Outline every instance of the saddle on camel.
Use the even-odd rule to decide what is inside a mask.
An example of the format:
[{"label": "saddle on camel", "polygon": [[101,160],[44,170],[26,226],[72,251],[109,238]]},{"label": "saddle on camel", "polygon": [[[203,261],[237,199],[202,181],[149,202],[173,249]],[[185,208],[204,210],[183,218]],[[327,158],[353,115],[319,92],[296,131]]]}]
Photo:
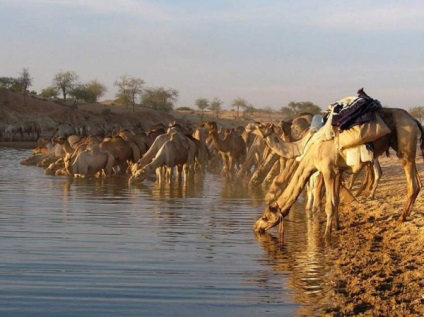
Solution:
[{"label": "saddle on camel", "polygon": [[[325,234],[330,236],[333,224],[339,229],[338,209],[341,184],[341,176],[344,171],[353,174],[361,170],[369,162],[362,159],[362,153],[356,162],[349,162],[346,152],[357,145],[371,149],[367,159],[376,159],[390,148],[394,150],[404,170],[407,182],[406,202],[399,218],[400,221],[405,221],[409,215],[422,185],[416,166],[416,153],[418,144],[422,154],[424,154],[424,130],[420,122],[411,116],[406,110],[397,108],[383,108],[379,102],[366,95],[364,91],[360,89],[357,97],[344,98],[330,106],[330,110],[325,117],[327,121],[310,139],[306,145],[301,156],[297,158],[300,163],[282,194],[273,202],[268,205],[253,227],[256,232],[263,232],[277,225],[282,233],[282,221],[289,213],[291,208],[303,190],[311,176],[318,171],[322,174],[325,186],[325,211],[327,215]],[[346,136],[353,133],[357,128],[355,140],[344,143],[345,150],[341,150],[341,143]]]}]

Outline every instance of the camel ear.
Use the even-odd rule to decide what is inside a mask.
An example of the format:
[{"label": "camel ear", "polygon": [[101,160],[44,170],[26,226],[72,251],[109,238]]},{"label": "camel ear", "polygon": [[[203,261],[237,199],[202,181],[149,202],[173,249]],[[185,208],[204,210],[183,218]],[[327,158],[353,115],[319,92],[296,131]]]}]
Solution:
[{"label": "camel ear", "polygon": [[279,206],[277,202],[273,202],[273,203],[269,205],[269,210],[272,212],[278,212],[280,208],[279,207]]}]

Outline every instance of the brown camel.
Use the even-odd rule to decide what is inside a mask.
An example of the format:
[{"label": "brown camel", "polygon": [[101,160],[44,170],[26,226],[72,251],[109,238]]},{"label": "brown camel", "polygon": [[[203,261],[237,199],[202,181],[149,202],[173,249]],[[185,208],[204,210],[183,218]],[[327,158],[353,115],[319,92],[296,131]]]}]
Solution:
[{"label": "brown camel", "polygon": [[99,145],[100,148],[105,150],[109,152],[114,156],[115,160],[114,167],[116,167],[121,171],[126,171],[127,165],[128,160],[135,162],[140,158],[140,153],[139,149],[135,143],[126,141],[120,136],[115,136],[113,137],[109,137],[104,139]]},{"label": "brown camel", "polygon": [[[326,236],[330,236],[333,223],[339,228],[338,217],[339,193],[341,181],[341,175],[343,171],[355,172],[364,166],[362,165],[351,167],[347,166],[343,151],[337,150],[337,138],[324,141],[318,141],[313,143],[303,157],[283,194],[274,202],[269,205],[254,225],[254,231],[263,232],[279,224],[281,231],[283,218],[287,216],[291,207],[298,198],[311,175],[317,171],[321,172],[326,187],[326,203],[325,208],[327,219],[325,232]],[[399,219],[404,222],[409,215],[422,185],[415,163],[418,132],[421,131],[420,148],[424,153],[424,132],[422,126],[406,110],[393,108],[380,108],[378,112],[391,130],[391,133],[373,142],[374,154],[375,159],[390,147],[395,151],[403,166],[407,181],[407,200]]]},{"label": "brown camel", "polygon": [[215,121],[206,121],[202,122],[201,126],[209,130],[210,135],[212,135],[213,139],[213,143],[215,148],[222,156],[224,160],[224,172],[227,176],[231,176],[235,170],[236,165],[238,168],[242,164],[246,157],[246,144],[242,137],[236,133],[233,129],[227,132],[223,139],[221,139],[218,133],[217,125]]},{"label": "brown camel", "polygon": [[121,129],[118,133],[118,135],[126,141],[128,142],[132,142],[138,146],[140,153],[140,157],[145,154],[148,150],[151,144],[149,138],[145,132],[138,132],[134,133],[127,129]]}]

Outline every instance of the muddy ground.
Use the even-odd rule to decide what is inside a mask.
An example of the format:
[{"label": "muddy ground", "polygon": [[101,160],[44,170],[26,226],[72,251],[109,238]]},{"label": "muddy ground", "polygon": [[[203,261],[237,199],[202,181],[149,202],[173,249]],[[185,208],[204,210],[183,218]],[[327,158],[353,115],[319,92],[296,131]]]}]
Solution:
[{"label": "muddy ground", "polygon": [[[406,201],[406,181],[403,169],[394,154],[387,158],[381,158],[383,175],[374,200],[359,197],[358,201],[342,207],[340,211],[341,230],[333,232],[330,246],[327,253],[333,265],[326,274],[325,279],[331,290],[323,300],[318,309],[323,316],[424,316],[424,190],[419,194],[409,220],[400,224],[397,219]],[[420,179],[424,175],[423,159],[420,155],[417,160]]]}]

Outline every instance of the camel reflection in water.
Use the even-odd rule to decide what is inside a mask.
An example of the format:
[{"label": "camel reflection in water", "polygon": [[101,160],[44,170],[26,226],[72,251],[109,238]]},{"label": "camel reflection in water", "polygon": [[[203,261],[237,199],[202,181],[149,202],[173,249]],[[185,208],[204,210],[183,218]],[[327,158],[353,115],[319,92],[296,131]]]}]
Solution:
[{"label": "camel reflection in water", "polygon": [[[255,232],[255,238],[262,247],[267,258],[269,260],[261,264],[270,266],[276,274],[288,277],[289,285],[294,291],[294,301],[300,304],[298,313],[301,315],[314,316],[314,312],[317,306],[327,293],[322,278],[329,266],[326,260],[325,253],[325,241],[322,234],[320,221],[324,219],[322,214],[309,212],[300,210],[296,210],[285,224],[285,235],[282,240],[277,231],[275,236],[268,232],[261,234]],[[265,287],[268,282],[274,280],[276,276],[272,275],[268,280],[262,276],[258,282]],[[298,204],[295,208],[299,209]]]}]

